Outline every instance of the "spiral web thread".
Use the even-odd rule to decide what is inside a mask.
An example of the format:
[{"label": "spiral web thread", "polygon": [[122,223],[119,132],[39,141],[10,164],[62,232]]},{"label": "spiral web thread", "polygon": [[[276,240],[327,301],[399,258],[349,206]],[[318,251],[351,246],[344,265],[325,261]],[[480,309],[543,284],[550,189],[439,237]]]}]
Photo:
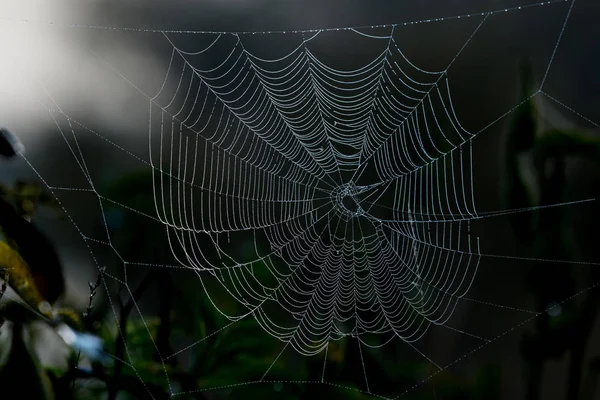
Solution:
[{"label": "spiral web thread", "polygon": [[[221,329],[252,316],[266,332],[284,344],[271,366],[288,347],[307,357],[327,351],[330,343],[347,336],[356,339],[361,356],[364,347],[381,347],[399,338],[441,372],[465,356],[447,365],[438,365],[418,344],[432,324],[481,341],[476,350],[515,330],[516,326],[490,339],[454,328],[448,322],[457,304],[464,300],[532,315],[518,325],[529,322],[541,313],[466,298],[482,257],[505,257],[480,253],[479,238],[471,236],[471,221],[525,210],[478,213],[475,206],[473,174],[473,139],[520,106],[521,102],[478,132],[466,131],[454,111],[447,72],[490,15],[559,2],[546,2],[465,16],[481,20],[444,71],[424,71],[407,58],[396,41],[397,25],[336,29],[353,40],[367,41],[380,51],[360,68],[342,70],[322,60],[310,45],[332,30],[293,31],[284,34],[291,49],[277,58],[266,58],[251,50],[256,38],[251,33],[155,31],[172,49],[168,70],[158,94],[147,95],[117,71],[120,76],[149,100],[148,160],[138,159],[151,168],[156,216],[143,214],[164,224],[172,252],[180,265],[195,275],[216,309],[232,322]],[[80,167],[99,203],[112,201],[96,191],[74,132],[94,133],[133,157],[137,157],[65,114],[56,103],[48,109],[68,144],[66,130],[73,132],[71,150]],[[191,50],[186,35],[203,33],[204,44]],[[108,242],[90,238],[80,232],[86,243],[106,244],[118,255],[107,228]],[[219,300],[223,294],[236,302],[235,313]],[[269,367],[259,380],[240,384],[268,382]],[[367,392],[371,394],[367,369],[362,362]],[[104,278],[115,280],[129,289],[128,283],[106,273]],[[56,187],[44,181],[52,191],[83,189]],[[161,354],[162,361],[188,350],[190,346],[171,355]],[[222,290],[219,296],[212,296],[216,281]],[[567,108],[541,89],[531,97],[543,94]],[[122,259],[124,266],[142,264]],[[546,72],[560,43],[561,32]],[[564,30],[574,2],[570,3]],[[324,369],[320,383],[327,384]],[[250,238],[251,246],[240,246]],[[450,18],[416,22],[436,22]]]},{"label": "spiral web thread", "polygon": [[[253,56],[236,35],[225,58],[216,67],[196,68],[187,57],[204,56],[228,38],[217,37],[208,47],[194,53],[181,50],[167,37],[174,48],[167,79],[179,78],[174,95],[162,96],[162,89],[151,101],[151,113],[160,112],[160,124],[151,124],[151,146],[158,146],[160,156],[150,162],[162,173],[155,188],[157,215],[169,229],[172,248],[181,263],[201,271],[208,269],[269,333],[288,343],[305,356],[322,352],[330,340],[351,334],[374,333],[416,341],[431,322],[441,324],[451,316],[452,305],[468,288],[477,266],[477,255],[460,246],[470,242],[470,234],[459,234],[468,224],[460,221],[475,217],[468,145],[465,157],[461,146],[473,136],[460,126],[452,106],[445,72],[421,71],[405,58],[391,35],[367,37],[387,43],[381,54],[365,67],[347,72],[325,66],[307,46],[319,33],[301,41],[294,51],[274,61]],[[270,250],[245,263],[228,255],[219,245],[217,237],[245,231],[268,238]],[[391,219],[381,219],[371,213],[379,198],[390,192],[394,193]],[[266,302],[276,302],[278,310],[293,316],[292,326],[279,323],[262,308]],[[214,241],[221,257],[213,264],[198,249],[197,243],[207,240],[206,235]],[[354,182],[367,168],[375,168],[378,182],[361,186]],[[263,262],[272,285],[264,285],[255,272],[257,261]],[[431,80],[422,82],[411,77],[416,72]],[[284,259],[285,269],[278,268],[273,258]],[[175,100],[180,92],[186,94],[180,104]],[[443,117],[451,129],[441,129]],[[201,180],[193,174],[204,170]],[[420,265],[437,265],[423,270]],[[352,34],[367,35],[352,29]]]}]

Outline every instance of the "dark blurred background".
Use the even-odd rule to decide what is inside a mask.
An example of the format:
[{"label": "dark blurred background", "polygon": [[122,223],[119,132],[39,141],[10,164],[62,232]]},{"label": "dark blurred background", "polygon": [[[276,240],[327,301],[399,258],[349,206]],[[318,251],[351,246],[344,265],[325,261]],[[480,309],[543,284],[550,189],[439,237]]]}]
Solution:
[{"label": "dark blurred background", "polygon": [[[0,78],[0,123],[18,134],[26,148],[25,159],[1,163],[0,182],[11,187],[16,180],[40,182],[40,175],[48,185],[58,188],[90,188],[64,136],[72,135],[63,119],[60,132],[46,108],[59,109],[80,123],[75,130],[91,180],[109,198],[145,208],[150,201],[151,188],[136,190],[131,176],[148,168],[134,157],[148,160],[148,99],[139,93],[155,94],[164,79],[172,48],[161,34],[144,29],[211,31],[267,31],[392,24],[471,14],[532,4],[521,0],[457,1],[309,1],[239,0],[169,1],[97,1],[85,2],[6,1],[0,6],[2,70]],[[537,262],[488,257],[483,259],[467,301],[452,319],[452,327],[494,340],[488,343],[441,329],[428,339],[428,353],[447,369],[407,393],[415,398],[462,398],[456,393],[480,391],[483,398],[565,399],[575,351],[569,343],[580,341],[572,328],[578,320],[595,321],[596,312],[582,313],[587,297],[598,298],[597,289],[592,289],[599,265]],[[540,86],[572,2],[562,2],[492,14],[448,71],[455,109],[463,126],[474,133],[486,129],[473,141],[475,196],[478,212],[547,204],[599,197],[600,175],[595,150],[583,150],[569,138],[553,152],[545,153],[551,168],[565,172],[558,194],[547,194],[559,184],[551,179],[536,181],[535,151],[517,147],[521,133],[512,125],[517,111],[487,126],[522,101],[522,64],[531,65],[534,92]],[[597,147],[600,98],[599,3],[592,0],[576,0],[542,90],[572,110],[539,93],[533,100],[540,131],[575,131],[588,136],[589,148]],[[484,254],[557,259],[551,249],[564,246],[573,260],[600,263],[596,242],[600,207],[596,201],[538,213],[533,219],[526,213],[484,219],[473,225]],[[94,193],[58,190],[59,198],[81,232],[74,228],[70,220],[43,209],[35,220],[59,252],[67,283],[63,302],[84,311],[89,294],[88,281],[96,279],[97,269],[89,250],[100,264],[118,263],[118,257],[105,246],[85,243],[80,236],[101,237],[104,225],[98,200]],[[445,69],[481,20],[464,17],[397,27],[394,36],[410,61],[429,71]],[[152,263],[156,260],[155,248],[162,248],[159,263],[171,264],[162,226],[149,220],[143,247],[130,238],[144,229],[116,216],[115,240],[124,259]],[[425,377],[433,373],[400,350],[385,362],[377,353],[366,364],[366,371],[389,371],[389,375]],[[351,35],[337,35],[319,41],[314,50],[328,56],[338,68],[357,67]],[[580,377],[583,386],[597,378],[600,328],[594,321],[588,330]],[[362,391],[361,370],[350,353],[346,359],[327,361],[339,365],[341,384],[345,376]],[[369,387],[375,394],[398,395],[411,388],[413,381],[394,378]],[[556,312],[568,314],[566,321],[539,323],[532,313],[573,296]],[[510,182],[522,178],[524,190],[534,193],[531,203],[511,202]],[[231,372],[211,382],[199,382],[206,387],[247,382],[257,378]],[[268,387],[271,398],[295,398],[296,387],[260,384]],[[179,303],[193,307],[202,295],[198,286],[190,285]],[[281,48],[261,49],[261,38],[252,38],[253,48],[266,57],[284,53],[286,44],[282,38]],[[115,321],[104,290],[96,300],[106,316],[104,321]],[[215,398],[253,395],[249,385],[232,392],[216,392]],[[193,50],[197,35],[180,35],[179,45]],[[186,279],[185,271],[169,270],[176,285]],[[474,386],[490,378],[490,397]],[[146,269],[133,272],[132,287],[142,280]],[[526,229],[532,232],[530,247],[518,234]],[[329,396],[351,398],[353,391],[341,391]],[[152,286],[147,296],[158,298],[161,288]],[[532,375],[541,371],[536,395]],[[518,165],[519,174],[511,175],[510,163]],[[199,339],[202,332],[192,330],[187,335]],[[172,337],[171,346],[176,349],[184,347]],[[115,296],[119,288],[108,288],[108,292]]]}]

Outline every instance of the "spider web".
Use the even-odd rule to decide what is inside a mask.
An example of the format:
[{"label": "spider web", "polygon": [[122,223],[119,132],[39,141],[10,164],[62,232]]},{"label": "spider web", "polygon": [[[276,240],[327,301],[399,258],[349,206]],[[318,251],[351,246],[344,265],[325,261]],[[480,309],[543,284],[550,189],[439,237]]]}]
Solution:
[{"label": "spider web", "polygon": [[[308,356],[322,351],[331,338],[351,333],[394,333],[406,340],[418,338],[427,325],[421,318],[437,323],[447,319],[452,308],[447,303],[469,284],[471,254],[451,258],[458,249],[444,243],[462,228],[435,215],[451,214],[461,219],[476,216],[471,197],[465,197],[465,178],[462,151],[443,151],[439,148],[456,149],[472,135],[462,129],[444,96],[449,96],[448,84],[439,84],[446,74],[416,70],[432,76],[432,82],[418,82],[398,64],[397,57],[407,62],[392,36],[367,36],[388,43],[381,54],[365,67],[347,72],[325,66],[308,48],[308,43],[316,38],[317,33],[279,60],[265,60],[252,55],[236,34],[229,53],[216,67],[201,69],[192,65],[185,55],[212,57],[207,53],[224,39],[220,35],[206,48],[193,53],[174,47],[169,73],[179,78],[174,95],[161,102],[163,90],[151,99],[151,112],[158,106],[160,125],[151,117],[151,147],[158,143],[158,158],[150,161],[169,178],[154,187],[158,215],[170,231],[172,247],[181,263],[202,271],[211,268],[215,276],[266,330]],[[234,258],[219,243],[219,233],[232,234],[251,232],[256,242],[265,237],[270,246],[265,255],[258,252],[249,262]],[[273,302],[297,321],[297,326],[284,326],[265,313],[264,303]],[[371,211],[387,193],[394,193],[392,218],[384,220]],[[220,255],[218,263],[212,263],[194,248],[209,235]],[[359,185],[362,170],[375,169],[377,182]],[[440,257],[444,260],[438,268],[420,272],[419,264],[431,264]],[[268,272],[261,279],[255,271],[257,261],[263,261]],[[424,231],[432,216],[436,223],[433,237]],[[454,131],[442,130],[442,117],[448,120]],[[397,295],[390,295],[389,279],[395,282]],[[190,175],[198,169],[204,172],[201,181]],[[274,257],[285,262],[284,271],[277,267]],[[176,100],[180,91],[186,92],[181,106]],[[385,317],[366,318],[360,310]],[[431,201],[417,203],[417,192]],[[355,319],[350,330],[339,325]],[[175,56],[182,60],[181,71],[175,66]],[[419,220],[413,219],[412,209],[419,211]],[[421,295],[413,285],[426,286]],[[193,97],[193,101],[186,111],[187,100]],[[436,112],[434,102],[444,107]],[[455,167],[460,177],[454,179]]]},{"label": "spider web", "polygon": [[[253,318],[267,334],[281,341],[281,350],[259,376],[237,384],[272,383],[269,373],[284,352],[292,351],[303,356],[326,356],[331,344],[346,338],[354,339],[360,355],[364,392],[377,395],[377,387],[371,387],[363,353],[399,341],[438,370],[423,377],[421,383],[542,314],[536,311],[466,297],[483,258],[524,258],[482,253],[479,236],[472,233],[471,224],[486,218],[533,210],[477,211],[474,186],[473,140],[526,102],[521,102],[478,131],[465,130],[454,108],[449,70],[492,15],[567,3],[567,12],[540,87],[532,96],[546,96],[561,104],[542,90],[575,1],[551,1],[486,12],[398,24],[366,27],[277,32],[214,32],[129,29],[154,34],[171,52],[167,71],[157,93],[147,95],[114,67],[107,65],[148,100],[148,159],[141,158],[64,113],[57,102],[49,109],[90,188],[60,188],[39,175],[53,192],[85,190],[98,197],[108,241],[91,238],[77,228],[94,256],[93,244],[109,246],[124,264],[125,281],[108,273],[103,276],[125,288],[134,301],[132,286],[127,280],[127,270],[134,267],[169,268],[122,258],[112,241],[103,205],[109,202],[162,225],[170,248],[179,268],[190,274],[218,312],[232,321],[207,338],[244,319]],[[155,215],[150,215],[98,193],[76,136],[93,133],[123,151],[124,156],[143,162],[151,174]],[[406,55],[398,41],[403,27],[458,19],[475,20],[474,28],[444,68],[434,72],[420,67]],[[453,326],[450,319],[463,302],[529,316],[488,338]],[[444,364],[428,353],[425,339],[434,328],[474,340],[474,349]],[[357,49],[368,48],[365,57],[356,56],[356,68],[343,68],[321,48],[338,40],[350,40]],[[166,361],[204,341],[201,337],[196,343],[160,358],[167,373]],[[324,362],[319,383],[330,384]],[[128,347],[126,365],[135,369],[133,355]],[[111,27],[82,26],[91,29],[115,29]],[[415,387],[398,392],[400,397]],[[145,325],[143,312],[135,306]]]}]

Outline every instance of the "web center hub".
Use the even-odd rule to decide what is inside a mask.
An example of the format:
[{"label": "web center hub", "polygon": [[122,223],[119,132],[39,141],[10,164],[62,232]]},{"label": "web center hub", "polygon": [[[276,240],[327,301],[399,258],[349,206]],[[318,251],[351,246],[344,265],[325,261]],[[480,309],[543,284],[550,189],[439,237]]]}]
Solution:
[{"label": "web center hub", "polygon": [[360,193],[360,189],[355,186],[353,181],[336,187],[331,193],[331,200],[337,211],[349,217],[356,217],[364,214],[364,210],[362,209],[358,195]]}]

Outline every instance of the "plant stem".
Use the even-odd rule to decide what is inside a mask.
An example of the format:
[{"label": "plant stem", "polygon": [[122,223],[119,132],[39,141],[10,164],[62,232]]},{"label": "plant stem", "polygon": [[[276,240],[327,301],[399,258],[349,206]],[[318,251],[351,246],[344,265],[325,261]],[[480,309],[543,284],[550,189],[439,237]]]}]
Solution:
[{"label": "plant stem", "polygon": [[[88,300],[88,304],[86,310],[83,315],[83,322],[84,326],[88,320],[92,310],[94,297],[96,296],[97,290],[100,286],[102,282],[104,273],[106,268],[101,266],[97,275],[96,282],[89,282],[90,294]],[[78,353],[73,365],[72,364],[72,369],[77,370],[78,368],[81,355],[81,349]],[[75,386],[75,375],[74,373],[72,383],[72,390]]]},{"label": "plant stem", "polygon": [[132,297],[124,306],[119,296],[118,300],[120,304],[120,311],[118,327],[118,335],[116,340],[115,357],[116,360],[112,378],[113,384],[109,389],[108,400],[115,400],[120,388],[120,384],[122,368],[122,364],[119,360],[123,359],[127,337],[127,321],[130,313],[133,307],[150,285],[153,278],[155,269],[151,269],[134,292]]},{"label": "plant stem", "polygon": [[540,387],[543,374],[544,360],[537,358],[530,361],[528,381],[527,384],[527,389],[526,400],[538,400],[540,397]]}]

